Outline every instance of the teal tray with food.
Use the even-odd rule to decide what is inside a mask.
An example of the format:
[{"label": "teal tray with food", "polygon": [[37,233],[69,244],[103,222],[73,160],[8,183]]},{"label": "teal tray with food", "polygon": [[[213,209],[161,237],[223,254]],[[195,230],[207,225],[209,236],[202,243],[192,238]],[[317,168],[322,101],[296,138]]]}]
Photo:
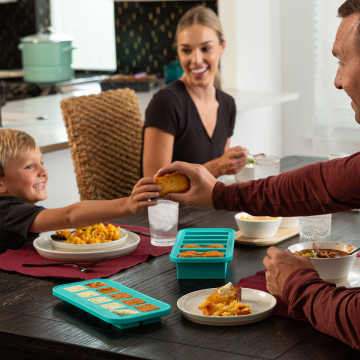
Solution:
[{"label": "teal tray with food", "polygon": [[177,279],[222,279],[226,277],[226,274],[228,262],[232,260],[235,238],[235,231],[231,229],[219,228],[196,228],[194,229],[184,229],[179,231],[174,245],[170,255],[170,260],[176,263],[177,267]]},{"label": "teal tray with food", "polygon": [[168,315],[171,311],[171,306],[167,304],[124,286],[114,281],[106,279],[94,279],[57,286],[53,288],[53,295],[78,308],[117,328],[122,329],[138,326],[141,324],[147,324],[160,321],[161,316]]}]

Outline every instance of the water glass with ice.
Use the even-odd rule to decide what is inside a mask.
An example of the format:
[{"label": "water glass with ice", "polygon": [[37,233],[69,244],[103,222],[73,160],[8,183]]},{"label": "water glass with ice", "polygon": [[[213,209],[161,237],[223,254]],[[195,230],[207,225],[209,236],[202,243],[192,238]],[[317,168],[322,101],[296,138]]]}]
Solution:
[{"label": "water glass with ice", "polygon": [[319,241],[330,241],[331,227],[331,222],[332,214],[326,214],[324,215],[309,216],[303,217],[299,217],[299,222],[300,242]]},{"label": "water glass with ice", "polygon": [[159,199],[157,205],[148,208],[148,212],[150,227],[151,244],[155,246],[172,246],[176,239],[178,227],[178,222],[179,204],[175,202],[169,200]]},{"label": "water glass with ice", "polygon": [[280,171],[280,160],[278,157],[274,156],[255,156],[254,159],[255,165],[254,172],[254,176],[255,180],[268,177],[269,176],[279,175]]}]

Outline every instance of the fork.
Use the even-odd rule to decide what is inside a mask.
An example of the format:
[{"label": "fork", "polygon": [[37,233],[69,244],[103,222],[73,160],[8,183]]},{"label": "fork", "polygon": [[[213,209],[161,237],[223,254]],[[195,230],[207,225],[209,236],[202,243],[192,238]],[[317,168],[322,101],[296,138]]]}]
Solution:
[{"label": "fork", "polygon": [[81,266],[74,264],[51,264],[47,265],[41,264],[24,264],[21,266],[26,267],[73,267],[78,269],[79,271],[84,272],[88,272],[94,270],[91,268],[85,268]]},{"label": "fork", "polygon": [[88,264],[84,264],[75,262],[68,262],[56,263],[52,263],[44,262],[38,265],[44,265],[53,266],[60,265],[73,264],[82,267],[92,267],[101,262],[107,259],[107,257],[105,257],[103,258]]},{"label": "fork", "polygon": [[[88,264],[83,264],[72,262],[54,263],[50,263],[44,262],[40,264],[24,264],[21,266],[26,267],[47,267],[66,266],[70,266],[77,267],[82,269],[86,268],[90,268],[102,261],[106,260],[108,258],[106,257],[103,258]],[[89,270],[90,271],[92,269],[89,269]]]}]

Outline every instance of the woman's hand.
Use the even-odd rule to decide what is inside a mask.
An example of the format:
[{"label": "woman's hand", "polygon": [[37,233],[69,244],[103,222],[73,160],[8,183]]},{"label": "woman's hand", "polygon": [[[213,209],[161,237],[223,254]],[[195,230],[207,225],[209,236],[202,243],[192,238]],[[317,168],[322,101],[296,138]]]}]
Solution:
[{"label": "woman's hand", "polygon": [[218,168],[221,175],[229,174],[236,174],[243,168],[244,168],[247,163],[247,159],[249,151],[247,149],[239,146],[228,149],[218,160]]},{"label": "woman's hand", "polygon": [[161,190],[161,186],[155,184],[155,179],[151,178],[141,178],[138,182],[134,187],[131,194],[127,199],[127,205],[128,209],[132,214],[136,214],[141,212],[143,208],[151,206],[157,205],[157,201],[153,200],[149,202],[149,199],[153,199],[159,197],[159,190]]},{"label": "woman's hand", "polygon": [[203,207],[212,207],[212,195],[213,189],[217,181],[205,167],[201,165],[185,163],[186,162],[175,162],[164,167],[158,171],[155,177],[162,176],[177,171],[187,176],[190,181],[190,190],[184,193],[174,193],[166,195],[165,198],[188,205]]}]

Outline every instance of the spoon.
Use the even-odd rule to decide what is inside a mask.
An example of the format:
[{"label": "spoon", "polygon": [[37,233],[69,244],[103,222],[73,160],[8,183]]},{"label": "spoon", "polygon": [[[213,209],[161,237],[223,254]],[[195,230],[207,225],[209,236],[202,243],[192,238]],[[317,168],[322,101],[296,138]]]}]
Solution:
[{"label": "spoon", "polygon": [[[56,234],[51,234],[50,237],[52,240],[57,241],[62,241],[66,240],[66,238],[62,236],[60,236]],[[76,230],[72,231],[69,233],[74,233]]]},{"label": "spoon", "polygon": [[360,248],[358,248],[354,250],[348,254],[348,256],[353,254],[360,250]]}]

